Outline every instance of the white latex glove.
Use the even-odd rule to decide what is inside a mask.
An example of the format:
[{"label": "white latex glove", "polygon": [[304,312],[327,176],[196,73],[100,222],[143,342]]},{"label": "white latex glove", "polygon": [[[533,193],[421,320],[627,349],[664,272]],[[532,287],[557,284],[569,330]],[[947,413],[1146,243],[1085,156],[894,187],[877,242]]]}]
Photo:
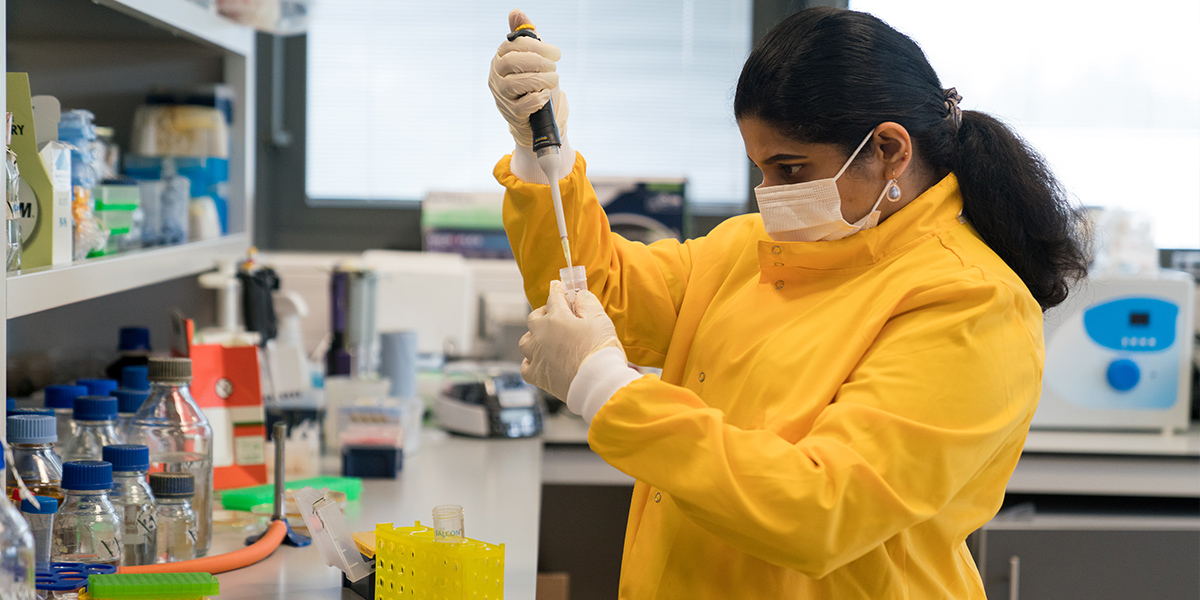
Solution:
[{"label": "white latex glove", "polygon": [[[556,63],[561,56],[560,50],[553,45],[521,35],[512,41],[504,40],[492,61],[488,82],[499,110],[508,122],[510,131],[519,147],[532,148],[533,134],[528,118],[552,99],[555,118],[561,136],[565,136],[566,124],[569,108],[566,98],[559,86],[559,77],[556,71]],[[514,10],[509,16],[510,31],[515,31],[518,26],[531,22],[522,11]]]},{"label": "white latex glove", "polygon": [[561,282],[556,280],[551,282],[546,306],[533,311],[528,318],[529,331],[520,339],[519,346],[524,358],[521,368],[522,377],[527,381],[565,401],[573,412],[581,414],[580,407],[571,407],[569,392],[572,382],[584,361],[602,349],[613,348],[620,352],[623,367],[624,351],[617,337],[615,328],[598,299],[588,291],[580,291],[575,298],[575,310],[573,311]]}]

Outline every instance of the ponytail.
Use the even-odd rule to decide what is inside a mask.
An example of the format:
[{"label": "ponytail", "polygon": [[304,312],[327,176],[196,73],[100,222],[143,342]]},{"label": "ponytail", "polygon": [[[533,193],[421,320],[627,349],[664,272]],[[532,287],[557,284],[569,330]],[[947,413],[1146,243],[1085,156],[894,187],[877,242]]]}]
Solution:
[{"label": "ponytail", "polygon": [[1021,138],[997,119],[982,112],[964,111],[958,135],[958,150],[950,167],[956,172],[964,203],[964,215],[992,250],[996,252],[1023,281],[1044,310],[1060,304],[1067,298],[1069,283],[1086,275],[1088,262],[1084,246],[1079,240],[1083,217],[1071,207],[1066,194],[1042,157]]},{"label": "ponytail", "polygon": [[793,138],[804,142],[834,144],[849,152],[861,141],[863,133],[888,120],[901,124],[911,135],[915,152],[932,170],[955,172],[963,195],[964,215],[988,245],[1020,277],[1044,311],[1066,300],[1069,284],[1087,274],[1087,256],[1081,237],[1080,218],[1045,162],[1028,144],[995,118],[980,112],[958,110],[956,91],[944,89],[918,44],[870,14],[833,8],[813,8],[797,12],[772,29],[753,50],[741,73],[733,102],[737,119],[752,116],[774,125]]}]

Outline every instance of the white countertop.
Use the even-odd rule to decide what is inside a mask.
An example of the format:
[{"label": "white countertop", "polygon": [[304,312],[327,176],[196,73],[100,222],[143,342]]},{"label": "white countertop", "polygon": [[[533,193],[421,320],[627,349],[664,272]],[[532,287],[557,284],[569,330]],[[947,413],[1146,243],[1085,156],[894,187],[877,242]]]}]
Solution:
[{"label": "white countertop", "polygon": [[[363,497],[348,506],[346,518],[353,531],[373,530],[376,523],[412,524],[416,520],[431,524],[431,508],[441,504],[462,504],[464,511],[464,524],[468,537],[505,545],[505,599],[528,600],[535,598],[541,487],[542,439],[535,438],[516,440],[477,440],[424,429],[419,453],[405,457],[404,468],[396,480],[364,479]],[[250,567],[219,575],[222,600],[310,600],[343,598],[339,571],[324,564],[315,546],[300,548],[282,546],[270,557]],[[242,547],[243,536],[225,534],[214,538],[213,554]]]}]

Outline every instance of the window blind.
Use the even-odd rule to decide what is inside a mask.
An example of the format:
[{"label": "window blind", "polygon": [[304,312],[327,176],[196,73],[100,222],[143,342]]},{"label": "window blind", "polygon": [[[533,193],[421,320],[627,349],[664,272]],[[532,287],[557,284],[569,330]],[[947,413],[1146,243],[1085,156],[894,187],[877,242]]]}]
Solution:
[{"label": "window blind", "polygon": [[946,4],[943,0],[851,0],[850,8],[874,14],[919,43],[946,87],[954,86],[963,97],[962,107],[991,113],[1007,121],[1045,157],[1066,188],[1084,205],[1145,211],[1153,218],[1158,246],[1166,248],[1200,248],[1200,74],[1195,65],[1200,52],[1200,4],[1194,0],[1161,0],[1141,9],[1110,0],[1082,3],[1072,0],[1007,0],[1000,2]]},{"label": "window blind", "polygon": [[[491,171],[499,158],[512,151],[513,141],[486,85],[490,62],[507,29],[508,5],[482,0],[398,3],[393,0],[341,0],[316,3],[308,37],[306,187],[310,200],[419,200],[430,190],[472,191],[498,189]],[[698,203],[742,203],[746,200],[748,167],[732,110],[733,88],[750,48],[751,0],[604,0],[531,0],[521,6],[537,24],[539,36],[563,50],[558,69],[570,106],[568,139],[588,161],[589,173],[609,176],[688,177],[689,200]]]}]

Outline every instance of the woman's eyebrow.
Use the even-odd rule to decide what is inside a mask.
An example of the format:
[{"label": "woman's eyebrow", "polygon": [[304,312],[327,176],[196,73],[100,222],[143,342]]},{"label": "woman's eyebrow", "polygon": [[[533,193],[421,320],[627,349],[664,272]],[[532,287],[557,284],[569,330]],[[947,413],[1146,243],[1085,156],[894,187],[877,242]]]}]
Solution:
[{"label": "woman's eyebrow", "polygon": [[785,160],[806,159],[809,158],[804,155],[800,155],[780,153],[772,156],[765,160],[762,164],[771,164]]}]

